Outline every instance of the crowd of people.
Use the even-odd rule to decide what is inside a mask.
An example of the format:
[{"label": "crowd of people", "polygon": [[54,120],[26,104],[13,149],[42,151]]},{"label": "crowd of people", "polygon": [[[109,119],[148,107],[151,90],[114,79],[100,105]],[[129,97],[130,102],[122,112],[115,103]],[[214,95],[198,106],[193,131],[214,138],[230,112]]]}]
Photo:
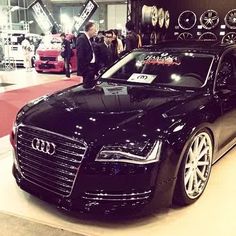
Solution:
[{"label": "crowd of people", "polygon": [[[89,21],[85,26],[85,32],[78,36],[76,41],[77,63],[77,75],[83,77],[83,84],[84,88],[88,89],[94,87],[94,79],[100,70],[109,66],[123,55],[128,52],[136,48],[140,47],[140,38],[134,31],[134,26],[132,22],[127,22],[126,25],[127,32],[126,37],[120,38],[118,30],[97,31],[95,23]],[[66,39],[66,35],[63,33],[61,34],[62,44],[62,55],[65,61],[66,75],[68,77],[70,77],[70,71],[69,64],[71,56],[71,50],[69,41]]]}]

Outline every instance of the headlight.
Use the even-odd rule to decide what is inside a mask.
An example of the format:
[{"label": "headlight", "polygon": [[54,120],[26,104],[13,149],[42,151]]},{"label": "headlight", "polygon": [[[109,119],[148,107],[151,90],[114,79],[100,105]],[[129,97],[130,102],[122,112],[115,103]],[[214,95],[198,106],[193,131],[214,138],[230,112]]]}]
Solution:
[{"label": "headlight", "polygon": [[103,147],[100,151],[96,159],[96,161],[110,162],[123,162],[137,164],[146,164],[154,162],[156,162],[159,160],[162,143],[160,140],[154,141],[150,141],[150,140],[143,142],[133,142],[129,140],[125,140],[127,141],[123,144],[111,146],[112,145],[104,146]]},{"label": "headlight", "polygon": [[64,61],[64,59],[60,54],[57,58],[58,61]]}]

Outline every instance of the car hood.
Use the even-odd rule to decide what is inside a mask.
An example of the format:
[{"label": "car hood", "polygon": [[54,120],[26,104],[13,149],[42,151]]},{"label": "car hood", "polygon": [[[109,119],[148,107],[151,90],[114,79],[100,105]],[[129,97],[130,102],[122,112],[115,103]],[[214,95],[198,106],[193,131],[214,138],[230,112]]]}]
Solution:
[{"label": "car hood", "polygon": [[37,53],[40,57],[50,57],[54,56],[56,57],[60,55],[61,51],[60,49],[39,49],[38,48]]},{"label": "car hood", "polygon": [[84,90],[80,85],[54,94],[50,96],[45,96],[39,101],[29,104],[28,108],[24,109],[24,114],[22,117],[21,122],[27,125],[35,126],[40,128],[45,129],[68,136],[89,141],[105,142],[109,141],[111,137],[114,139],[136,137],[140,137],[152,130],[157,128],[164,129],[170,125],[175,117],[182,116],[186,113],[186,109],[192,109],[192,106],[186,106],[186,104],[191,102],[197,93],[191,93],[176,91],[167,91],[151,88],[145,88],[141,86],[119,86],[104,83],[91,90]]}]

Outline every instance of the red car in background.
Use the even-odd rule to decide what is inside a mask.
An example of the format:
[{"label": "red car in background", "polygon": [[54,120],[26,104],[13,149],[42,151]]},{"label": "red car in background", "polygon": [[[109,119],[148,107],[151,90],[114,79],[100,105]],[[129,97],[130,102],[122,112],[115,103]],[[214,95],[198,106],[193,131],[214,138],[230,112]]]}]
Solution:
[{"label": "red car in background", "polygon": [[[44,36],[36,52],[35,61],[35,70],[40,73],[43,72],[64,72],[65,68],[64,60],[62,56],[61,55],[61,45],[62,41],[60,37],[60,34],[55,34],[53,35],[48,35]],[[65,37],[71,42],[72,54],[72,56],[70,61],[71,71],[76,71],[77,69],[77,61],[75,45],[75,39],[74,35],[69,34]]]}]

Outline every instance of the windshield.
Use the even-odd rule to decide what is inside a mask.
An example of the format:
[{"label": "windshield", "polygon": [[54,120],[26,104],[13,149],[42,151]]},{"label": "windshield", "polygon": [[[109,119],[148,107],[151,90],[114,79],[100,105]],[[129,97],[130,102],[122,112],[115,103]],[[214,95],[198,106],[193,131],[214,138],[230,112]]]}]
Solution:
[{"label": "windshield", "polygon": [[42,40],[39,46],[39,49],[55,49],[59,50],[61,49],[61,45],[62,41],[60,37],[56,37],[51,35],[47,36],[45,36]]},{"label": "windshield", "polygon": [[198,88],[202,87],[205,83],[213,60],[213,56],[209,55],[192,53],[179,53],[157,52],[132,52],[122,59],[109,69],[102,75],[102,79],[112,79],[118,81],[124,81],[136,83],[150,84],[155,85],[190,87]]}]

